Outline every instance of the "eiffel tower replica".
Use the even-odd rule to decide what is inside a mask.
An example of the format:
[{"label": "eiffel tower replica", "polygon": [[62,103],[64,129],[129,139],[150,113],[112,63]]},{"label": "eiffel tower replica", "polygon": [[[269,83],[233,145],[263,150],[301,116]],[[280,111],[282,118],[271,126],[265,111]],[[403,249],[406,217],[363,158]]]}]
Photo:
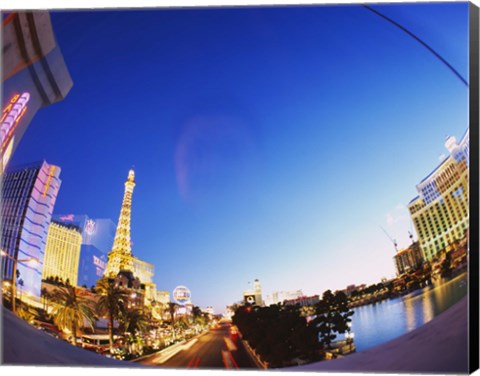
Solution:
[{"label": "eiffel tower replica", "polygon": [[134,258],[132,254],[130,232],[132,197],[135,184],[135,176],[134,171],[132,168],[129,172],[128,177],[125,183],[125,190],[119,219],[112,249],[108,255],[108,262],[104,274],[104,278],[111,280],[115,280],[115,284],[121,287],[130,288],[140,288],[140,283],[139,279],[134,277]]}]

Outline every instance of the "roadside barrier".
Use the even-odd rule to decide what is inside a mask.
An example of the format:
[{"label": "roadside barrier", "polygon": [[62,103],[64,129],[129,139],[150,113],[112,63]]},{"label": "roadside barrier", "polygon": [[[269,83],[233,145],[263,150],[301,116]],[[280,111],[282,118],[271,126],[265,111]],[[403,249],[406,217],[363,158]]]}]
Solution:
[{"label": "roadside barrier", "polygon": [[251,348],[247,341],[242,338],[241,340],[244,346],[247,351],[247,353],[257,366],[259,368],[264,369],[268,369],[268,362],[264,362],[261,358],[255,351],[255,350]]}]

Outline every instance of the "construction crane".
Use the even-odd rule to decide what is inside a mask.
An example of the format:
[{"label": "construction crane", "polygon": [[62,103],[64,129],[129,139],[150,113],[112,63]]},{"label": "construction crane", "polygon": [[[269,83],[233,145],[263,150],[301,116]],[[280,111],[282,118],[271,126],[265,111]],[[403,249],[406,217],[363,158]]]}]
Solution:
[{"label": "construction crane", "polygon": [[413,237],[413,235],[411,231],[408,231],[409,237],[413,245],[414,242]]},{"label": "construction crane", "polygon": [[392,238],[382,226],[380,226],[380,227],[385,234],[393,244],[396,252],[398,252],[397,245],[397,244],[396,240]]}]

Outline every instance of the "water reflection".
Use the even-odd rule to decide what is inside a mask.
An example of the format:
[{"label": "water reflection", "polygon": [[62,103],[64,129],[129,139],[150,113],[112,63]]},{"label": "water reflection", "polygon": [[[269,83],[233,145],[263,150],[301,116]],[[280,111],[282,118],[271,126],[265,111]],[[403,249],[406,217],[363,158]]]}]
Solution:
[{"label": "water reflection", "polygon": [[432,300],[429,298],[427,294],[423,294],[423,323],[425,323],[431,321],[434,317],[434,312]]},{"label": "water reflection", "polygon": [[467,275],[463,274],[455,279],[417,291],[409,295],[361,307],[355,308],[355,313],[352,318],[352,330],[355,334],[355,341],[358,352],[385,342],[409,332],[430,321],[436,316],[457,302],[467,294]]},{"label": "water reflection", "polygon": [[413,304],[412,299],[406,299],[404,300],[405,310],[407,331],[410,331],[416,328],[415,311],[415,307]]}]

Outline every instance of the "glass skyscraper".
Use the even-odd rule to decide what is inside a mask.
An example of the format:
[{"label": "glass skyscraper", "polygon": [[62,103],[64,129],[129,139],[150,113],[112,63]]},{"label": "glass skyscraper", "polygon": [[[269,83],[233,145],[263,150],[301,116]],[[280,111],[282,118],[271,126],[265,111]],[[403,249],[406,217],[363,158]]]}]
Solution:
[{"label": "glass skyscraper", "polygon": [[2,258],[1,273],[4,280],[14,280],[14,259],[18,260],[17,266],[19,287],[25,292],[40,298],[42,272],[45,248],[51,217],[61,182],[59,178],[61,170],[58,166],[51,165],[44,161],[18,167],[9,168],[2,176],[1,219],[1,249],[8,255]]}]

